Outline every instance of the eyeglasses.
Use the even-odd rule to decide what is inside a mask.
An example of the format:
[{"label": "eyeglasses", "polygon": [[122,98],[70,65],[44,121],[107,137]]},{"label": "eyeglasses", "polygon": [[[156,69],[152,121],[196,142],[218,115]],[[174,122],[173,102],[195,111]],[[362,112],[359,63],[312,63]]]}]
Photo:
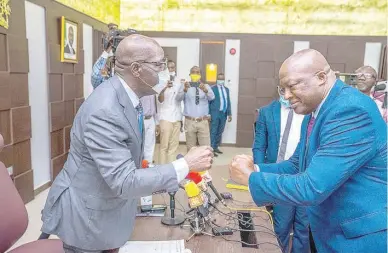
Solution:
[{"label": "eyeglasses", "polygon": [[164,70],[166,69],[167,63],[167,58],[163,58],[161,61],[157,62],[141,61],[136,61],[141,64],[142,63],[146,63],[154,65],[163,69]]},{"label": "eyeglasses", "polygon": [[358,73],[356,74],[357,78],[363,77],[367,79],[372,78],[376,78],[373,74],[367,73]]}]

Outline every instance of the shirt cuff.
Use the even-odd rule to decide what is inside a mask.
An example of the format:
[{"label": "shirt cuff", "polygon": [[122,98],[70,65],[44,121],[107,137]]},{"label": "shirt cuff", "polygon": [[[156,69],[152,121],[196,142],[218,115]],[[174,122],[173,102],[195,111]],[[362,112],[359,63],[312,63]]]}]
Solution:
[{"label": "shirt cuff", "polygon": [[259,166],[255,164],[254,166],[255,172],[260,172],[260,170]]},{"label": "shirt cuff", "polygon": [[109,53],[105,51],[104,51],[101,56],[102,58],[107,59],[109,57]]},{"label": "shirt cuff", "polygon": [[189,172],[189,168],[187,163],[184,158],[181,158],[172,162],[174,168],[176,172],[177,178],[178,183],[179,183],[184,179],[185,179]]}]

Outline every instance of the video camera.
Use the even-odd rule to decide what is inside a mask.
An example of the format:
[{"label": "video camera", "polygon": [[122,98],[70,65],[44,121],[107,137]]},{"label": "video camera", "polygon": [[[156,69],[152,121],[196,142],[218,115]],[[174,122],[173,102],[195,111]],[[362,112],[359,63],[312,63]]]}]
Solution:
[{"label": "video camera", "polygon": [[112,50],[113,54],[114,54],[120,42],[126,37],[133,34],[139,34],[136,30],[128,28],[129,29],[124,30],[118,29],[117,26],[113,26],[115,27],[110,28],[108,32],[104,34],[103,38],[102,39],[102,43],[104,50],[108,49],[111,45],[112,46]]}]

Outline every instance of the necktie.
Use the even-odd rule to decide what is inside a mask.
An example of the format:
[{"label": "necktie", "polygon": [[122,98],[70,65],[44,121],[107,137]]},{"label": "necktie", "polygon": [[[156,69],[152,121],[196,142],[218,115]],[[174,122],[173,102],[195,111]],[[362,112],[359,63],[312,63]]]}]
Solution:
[{"label": "necktie", "polygon": [[288,114],[285,130],[284,130],[282,139],[278,155],[277,159],[277,163],[278,162],[284,161],[287,145],[289,135],[293,118],[293,111],[291,108]]},{"label": "necktie", "polygon": [[315,121],[315,119],[312,115],[311,117],[308,124],[307,133],[307,138],[309,138],[313,128]]},{"label": "necktie", "polygon": [[227,106],[226,102],[227,103],[224,93],[224,88],[223,86],[219,87],[221,88],[221,94],[223,102],[223,106],[222,110],[224,114],[226,111]]},{"label": "necktie", "polygon": [[138,121],[139,129],[141,136],[143,133],[143,123],[144,119],[143,114],[143,108],[141,102],[138,102],[140,103],[136,106],[135,110],[136,108],[138,115]]},{"label": "necktie", "polygon": [[197,86],[196,88],[195,103],[197,106],[199,103],[199,90]]}]

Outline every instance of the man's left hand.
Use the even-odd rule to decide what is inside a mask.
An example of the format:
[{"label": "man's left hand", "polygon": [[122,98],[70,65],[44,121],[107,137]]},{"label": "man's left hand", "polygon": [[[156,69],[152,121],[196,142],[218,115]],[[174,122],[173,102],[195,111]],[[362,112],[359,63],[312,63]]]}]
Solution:
[{"label": "man's left hand", "polygon": [[254,172],[254,165],[252,157],[244,155],[237,155],[239,156],[235,156],[229,166],[229,168],[230,178],[237,183],[248,186],[249,182],[249,178],[252,172]]},{"label": "man's left hand", "polygon": [[155,130],[155,135],[158,136],[160,135],[160,125],[156,125]]},{"label": "man's left hand", "polygon": [[201,83],[199,86],[199,87],[204,93],[208,93],[208,89],[207,89],[205,84]]},{"label": "man's left hand", "polygon": [[231,122],[232,120],[232,116],[228,116],[228,122]]}]

